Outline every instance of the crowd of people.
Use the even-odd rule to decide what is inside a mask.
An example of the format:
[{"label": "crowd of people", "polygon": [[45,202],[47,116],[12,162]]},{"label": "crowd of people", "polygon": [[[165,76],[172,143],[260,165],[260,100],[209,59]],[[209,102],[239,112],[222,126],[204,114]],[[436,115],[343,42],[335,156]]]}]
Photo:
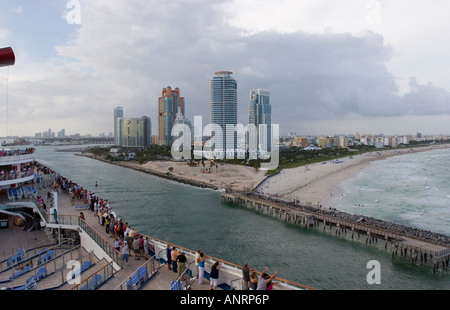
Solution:
[{"label": "crowd of people", "polygon": [[11,180],[12,180],[20,178],[27,176],[33,175],[34,171],[34,164],[32,162],[26,163],[20,164],[19,168],[12,165],[10,169],[6,169],[2,168],[0,171],[0,181]]},{"label": "crowd of people", "polygon": [[245,194],[250,197],[254,197],[260,199],[285,205],[309,212],[331,216],[343,220],[355,223],[363,223],[370,226],[403,234],[415,238],[423,239],[447,245],[450,245],[450,237],[440,234],[413,227],[407,226],[378,219],[371,217],[354,214],[350,214],[333,208],[317,208],[312,206],[301,204],[297,202],[289,202],[280,198],[264,196],[257,193],[250,192]]},{"label": "crowd of people", "polygon": [[27,148],[24,150],[19,149],[11,150],[5,150],[3,147],[1,151],[0,149],[0,157],[3,156],[10,156],[21,155],[25,155],[34,153],[35,149],[33,148]]},{"label": "crowd of people", "polygon": [[[129,258],[133,255],[135,260],[143,259],[146,260],[150,258],[155,250],[148,236],[144,236],[122,219],[117,216],[108,200],[100,198],[96,194],[59,175],[53,185],[55,191],[61,191],[69,196],[73,206],[76,200],[80,200],[87,205],[86,209],[91,211],[93,215],[98,218],[98,224],[103,227],[110,238],[114,239],[114,246],[116,250],[122,254],[122,261],[128,266]],[[242,271],[242,279],[243,283],[242,288],[245,290],[271,290],[273,285],[272,281],[279,272],[275,272],[272,276],[267,274],[267,267],[262,273],[258,274],[253,268],[251,270],[246,263]],[[166,260],[167,268],[177,274],[177,280],[185,276],[187,258],[183,249],[177,249],[174,245],[167,244],[166,253]],[[205,264],[207,257],[200,249],[195,254],[196,279],[200,285],[204,284]],[[210,290],[216,290],[218,286],[219,273],[222,263],[216,261],[212,264],[209,274]],[[39,169],[48,173],[53,173],[53,171],[41,165]],[[79,217],[85,220],[85,214],[81,211]],[[44,202],[40,196],[40,201]]]}]

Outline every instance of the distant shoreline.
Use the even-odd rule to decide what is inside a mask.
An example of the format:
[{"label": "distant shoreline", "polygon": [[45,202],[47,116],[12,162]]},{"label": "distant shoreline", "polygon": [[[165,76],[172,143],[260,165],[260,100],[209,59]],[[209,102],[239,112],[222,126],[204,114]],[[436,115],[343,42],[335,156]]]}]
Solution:
[{"label": "distant shoreline", "polygon": [[335,186],[341,181],[349,178],[366,167],[372,162],[376,160],[383,160],[390,157],[439,149],[450,148],[448,144],[437,145],[400,149],[375,151],[348,157],[292,168],[281,170],[279,174],[265,180],[258,188],[259,193],[267,196],[278,197],[290,201],[299,201],[317,207],[324,204],[328,198],[336,192]]},{"label": "distant shoreline", "polygon": [[[335,186],[341,181],[349,178],[355,173],[362,170],[375,160],[383,160],[390,157],[445,148],[450,148],[448,144],[435,145],[400,149],[375,151],[317,163],[291,168],[281,169],[277,174],[268,176],[264,172],[249,174],[252,168],[236,165],[219,166],[220,173],[192,173],[196,168],[184,168],[187,164],[183,162],[159,161],[151,161],[141,165],[133,162],[117,161],[110,161],[90,153],[76,154],[79,156],[83,156],[149,174],[186,185],[220,191],[231,190],[246,191],[255,190],[260,194],[270,197],[276,197],[291,201],[300,201],[301,203],[319,207],[325,203],[328,198],[336,192]],[[168,172],[167,167],[174,167],[174,172]]]}]

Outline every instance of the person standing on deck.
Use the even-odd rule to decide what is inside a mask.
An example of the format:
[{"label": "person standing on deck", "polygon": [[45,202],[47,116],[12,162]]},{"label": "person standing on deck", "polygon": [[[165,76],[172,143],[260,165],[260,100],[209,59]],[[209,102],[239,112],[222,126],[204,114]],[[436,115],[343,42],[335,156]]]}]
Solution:
[{"label": "person standing on deck", "polygon": [[205,258],[203,252],[200,251],[198,261],[198,276],[199,284],[203,284],[203,280],[205,264]]},{"label": "person standing on deck", "polygon": [[172,251],[169,244],[167,244],[166,250],[166,254],[168,270],[172,270],[171,264],[172,266],[171,259],[171,251]]},{"label": "person standing on deck", "polygon": [[248,263],[246,263],[243,268],[242,271],[243,276],[242,281],[242,290],[247,290],[249,289],[250,275],[250,269]]},{"label": "person standing on deck", "polygon": [[216,290],[218,285],[219,272],[219,268],[220,266],[218,261],[217,261],[212,265],[210,275],[210,282],[211,290]]},{"label": "person standing on deck", "polygon": [[177,273],[177,256],[178,256],[177,252],[176,247],[173,247],[171,253],[172,268],[173,272]]},{"label": "person standing on deck", "polygon": [[198,261],[200,256],[200,252],[201,252],[199,248],[195,254],[195,258],[196,274],[196,279],[199,279],[199,263]]},{"label": "person standing on deck", "polygon": [[[185,254],[180,250],[178,250],[177,262],[178,268],[178,278],[180,278],[183,274],[185,270],[186,260],[187,260]],[[181,278],[180,280],[182,280]],[[183,277],[184,279],[184,276]]]},{"label": "person standing on deck", "polygon": [[53,215],[55,223],[58,224],[57,216],[57,212],[56,207],[53,212]]},{"label": "person standing on deck", "polygon": [[278,273],[278,271],[277,271],[272,275],[271,276],[266,273],[268,269],[267,266],[265,269],[258,278],[257,289],[258,290],[267,290],[267,285],[275,278]]},{"label": "person standing on deck", "polygon": [[144,240],[143,235],[140,235],[138,239],[139,243],[139,255],[140,257],[144,257],[145,258],[144,244]]},{"label": "person standing on deck", "polygon": [[133,247],[135,258],[135,260],[139,260],[140,259],[139,256],[140,258],[139,250],[140,252],[139,245],[139,240],[137,236],[135,236],[134,240],[132,245]]},{"label": "person standing on deck", "polygon": [[123,244],[123,248],[122,261],[125,261],[126,262],[126,266],[128,266],[128,256],[129,254],[127,241],[124,241]]}]

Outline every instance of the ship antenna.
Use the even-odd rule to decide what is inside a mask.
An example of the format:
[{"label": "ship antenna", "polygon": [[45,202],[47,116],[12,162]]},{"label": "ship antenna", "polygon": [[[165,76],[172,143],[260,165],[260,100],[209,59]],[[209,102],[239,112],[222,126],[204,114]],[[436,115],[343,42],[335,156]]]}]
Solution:
[{"label": "ship antenna", "polygon": [[8,127],[9,117],[8,119],[9,111],[9,66],[7,66],[6,86],[6,137],[8,137]]},{"label": "ship antenna", "polygon": [[9,117],[8,113],[9,107],[9,66],[14,65],[15,63],[15,57],[14,52],[11,47],[6,47],[8,48],[0,48],[0,67],[8,66],[7,72],[6,83],[6,134],[8,137],[9,121]]}]

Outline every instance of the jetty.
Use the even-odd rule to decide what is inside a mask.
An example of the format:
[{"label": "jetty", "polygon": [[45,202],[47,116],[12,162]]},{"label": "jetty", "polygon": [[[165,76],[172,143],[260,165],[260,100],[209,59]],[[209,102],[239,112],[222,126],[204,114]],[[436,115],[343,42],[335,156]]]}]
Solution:
[{"label": "jetty", "polygon": [[386,250],[390,244],[393,257],[410,255],[412,263],[422,262],[424,263],[431,262],[434,270],[448,268],[450,255],[450,239],[445,236],[417,229],[363,217],[349,214],[335,210],[325,210],[310,206],[304,206],[275,199],[271,199],[252,193],[227,192],[221,194],[222,202],[238,205],[276,218],[289,223],[306,227],[334,230],[335,235],[344,235],[351,234],[351,240],[364,238],[367,244],[378,243],[379,239],[385,241],[384,246]]}]

